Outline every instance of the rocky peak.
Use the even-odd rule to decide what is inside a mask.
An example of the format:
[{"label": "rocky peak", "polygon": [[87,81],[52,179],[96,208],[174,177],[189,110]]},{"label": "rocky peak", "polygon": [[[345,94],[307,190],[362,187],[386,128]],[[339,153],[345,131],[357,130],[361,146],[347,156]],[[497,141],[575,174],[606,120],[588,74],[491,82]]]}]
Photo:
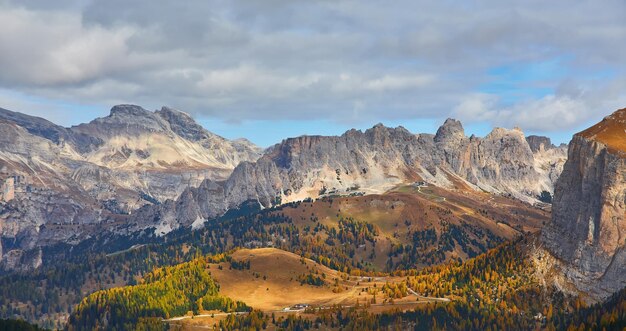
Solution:
[{"label": "rocky peak", "polygon": [[14,123],[19,126],[23,127],[30,133],[34,135],[39,136],[52,141],[58,143],[62,140],[68,140],[68,134],[66,129],[42,118],[36,117],[14,112],[0,108],[0,119],[6,120],[8,122]]},{"label": "rocky peak", "polygon": [[531,149],[534,153],[538,152],[542,150],[546,150],[556,148],[551,142],[550,138],[543,136],[531,135],[526,137],[526,141],[527,141]]},{"label": "rocky peak", "polygon": [[366,136],[370,137],[372,139],[377,139],[384,136],[388,135],[389,128],[388,128],[381,123],[377,123],[377,124],[373,126],[374,127],[368,129],[364,132]]},{"label": "rocky peak", "polygon": [[401,141],[405,141],[414,135],[408,131],[408,130],[401,126],[393,128],[384,126],[384,125],[380,123],[362,133],[359,131],[354,132],[348,131],[341,137],[346,137],[353,133],[356,136],[354,137],[365,136],[371,145],[375,145],[379,144],[382,146],[387,146]]},{"label": "rocky peak", "polygon": [[517,129],[494,128],[480,143],[482,149],[488,148],[500,162],[507,160],[515,160],[523,164],[532,164],[534,159],[532,151],[525,138],[524,134],[521,130]]},{"label": "rocky peak", "polygon": [[451,141],[458,141],[464,139],[465,137],[464,129],[461,122],[454,119],[448,118],[444,123],[438,130],[434,138],[435,142],[440,143],[438,142]]},{"label": "rocky peak", "polygon": [[94,136],[105,140],[112,137],[121,135],[136,136],[147,133],[163,131],[167,131],[168,124],[162,118],[151,112],[139,106],[123,104],[125,105],[117,105],[111,108],[110,115],[106,117],[96,119],[88,123],[72,127],[73,131]]},{"label": "rocky peak", "polygon": [[520,130],[512,129],[508,129],[499,127],[495,127],[485,138],[488,139],[494,139],[501,138],[507,136],[523,136],[523,132]]},{"label": "rocky peak", "polygon": [[239,138],[232,140],[234,144],[235,143],[236,143],[240,145],[248,146],[258,148],[254,143],[249,140],[245,138]]},{"label": "rocky peak", "polygon": [[124,117],[129,116],[150,117],[152,113],[138,105],[126,104],[119,104],[121,105],[116,105],[111,108],[109,117]]},{"label": "rocky peak", "polygon": [[210,136],[214,136],[197,123],[190,115],[181,111],[167,107],[163,107],[155,113],[158,115],[170,124],[170,129],[183,138],[193,141],[197,141],[209,138]]},{"label": "rocky peak", "polygon": [[579,133],[578,135],[586,139],[599,142],[605,145],[613,152],[626,152],[626,108],[615,111],[617,112],[604,118],[601,122],[590,128]]},{"label": "rocky peak", "polygon": [[0,108],[0,119],[13,123],[27,130],[30,134],[44,138],[53,142],[56,144],[62,144],[67,143],[74,147],[79,152],[88,152],[92,147],[101,143],[98,139],[84,135],[75,133],[70,130],[42,118],[28,115]]}]

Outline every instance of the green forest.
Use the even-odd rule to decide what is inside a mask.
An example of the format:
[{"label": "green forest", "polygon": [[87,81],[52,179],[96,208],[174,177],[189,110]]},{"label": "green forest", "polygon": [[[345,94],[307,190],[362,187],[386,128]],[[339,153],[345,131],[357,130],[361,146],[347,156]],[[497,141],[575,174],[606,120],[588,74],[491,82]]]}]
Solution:
[{"label": "green forest", "polygon": [[215,310],[223,312],[240,312],[251,311],[243,302],[235,302],[219,295],[219,286],[211,277],[208,263],[220,261],[214,257],[198,259],[172,267],[158,268],[144,276],[140,284],[136,285],[99,291],[88,296],[77,306],[69,321],[68,330],[124,330],[163,327],[162,319],[167,319],[174,316],[182,316],[190,312],[197,314],[199,310]]}]

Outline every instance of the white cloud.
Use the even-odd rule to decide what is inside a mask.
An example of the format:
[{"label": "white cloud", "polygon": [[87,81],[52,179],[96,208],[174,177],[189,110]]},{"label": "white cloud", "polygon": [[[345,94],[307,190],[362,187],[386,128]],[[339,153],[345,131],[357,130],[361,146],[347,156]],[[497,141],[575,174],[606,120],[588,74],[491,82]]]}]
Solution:
[{"label": "white cloud", "polygon": [[76,84],[103,77],[117,70],[126,70],[134,67],[138,64],[130,54],[125,41],[134,33],[131,27],[123,27],[109,30],[98,27],[85,28],[82,24],[80,16],[72,13],[31,11],[17,8],[0,7],[0,20],[2,24],[0,31],[0,45],[4,45],[0,54],[0,79],[5,86],[17,85],[44,86],[61,86],[67,84]]},{"label": "white cloud", "polygon": [[464,120],[477,122],[486,120],[490,121],[497,117],[497,111],[494,109],[498,101],[498,97],[494,95],[479,93],[471,94],[465,97],[454,109],[452,115]]},{"label": "white cloud", "polygon": [[471,95],[464,99],[455,109],[453,114],[463,120],[470,122],[486,121],[495,126],[506,127],[519,127],[533,131],[548,132],[561,131],[577,127],[590,119],[595,112],[583,98],[575,98],[565,95],[560,96],[551,94],[538,99],[533,99],[520,102],[508,107],[501,108],[498,104],[498,96],[481,94],[479,95]]},{"label": "white cloud", "polygon": [[[0,1],[0,88],[22,95],[35,95],[65,102],[99,105],[106,109],[116,102],[137,103],[149,108],[165,104],[196,114],[229,120],[254,119],[298,119],[325,118],[348,123],[454,116],[508,126],[516,125],[547,130],[564,130],[590,118],[599,109],[607,113],[623,100],[623,87],[618,78],[626,73],[622,56],[626,51],[626,28],[623,23],[626,4],[620,0],[603,2],[537,1],[506,2],[476,1],[466,3],[401,0],[392,5],[377,1],[314,1],[192,0],[186,1],[162,0],[157,7],[151,0],[128,1],[120,0],[85,2],[67,0],[54,2],[40,0]],[[492,68],[526,66],[543,62],[556,62],[559,66],[554,77],[527,77],[522,81],[509,77],[507,91],[519,92],[517,105],[503,106],[504,97],[495,92],[483,93],[483,86],[495,83]],[[565,81],[575,81],[586,93],[575,94],[562,87]],[[598,72],[608,72],[604,84],[597,84],[591,76]],[[545,89],[542,95],[525,91]]]},{"label": "white cloud", "polygon": [[374,91],[400,90],[407,89],[414,89],[421,88],[426,86],[434,81],[434,77],[430,75],[402,76],[386,75],[382,77],[366,81],[364,85],[365,88]]},{"label": "white cloud", "polygon": [[532,130],[541,131],[558,131],[574,127],[583,123],[589,119],[591,110],[583,99],[575,99],[569,96],[562,96],[548,95],[540,99],[519,103],[511,107],[498,112],[497,123],[509,123],[514,125]]}]

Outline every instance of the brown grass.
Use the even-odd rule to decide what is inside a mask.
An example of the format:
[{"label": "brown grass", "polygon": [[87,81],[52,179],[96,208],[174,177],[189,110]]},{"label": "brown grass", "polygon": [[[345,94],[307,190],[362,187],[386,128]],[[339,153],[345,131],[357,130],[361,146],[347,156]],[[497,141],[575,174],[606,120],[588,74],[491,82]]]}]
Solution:
[{"label": "brown grass", "polygon": [[[329,307],[333,305],[352,306],[358,304],[363,307],[375,297],[366,291],[376,291],[376,305],[367,308],[370,312],[378,313],[395,309],[410,309],[430,301],[426,299],[420,299],[412,295],[399,299],[394,299],[392,304],[380,290],[386,282],[393,283],[402,281],[404,277],[351,277],[341,272],[328,268],[308,259],[304,259],[295,254],[274,248],[262,248],[258,249],[241,249],[232,254],[233,259],[239,261],[250,261],[250,270],[235,270],[230,268],[230,263],[210,264],[211,275],[220,283],[220,294],[244,302],[255,309],[263,311],[268,314],[275,314],[277,318],[291,314],[296,314],[305,317],[315,318],[316,314],[307,314],[303,312],[284,312],[283,308],[289,307],[299,303],[305,303],[316,307]],[[212,312],[201,312],[201,315],[209,315],[168,322],[173,330],[199,330],[211,327],[227,316],[222,315],[210,316]],[[326,284],[320,287],[309,285],[301,285],[296,279],[298,275],[311,273],[326,274]],[[339,279],[339,292],[335,291],[334,279]],[[268,330],[275,330],[274,326],[270,323]]]},{"label": "brown grass", "polygon": [[[319,264],[311,260],[302,258],[296,254],[273,248],[262,248],[258,249],[244,249],[236,251],[232,256],[235,261],[250,261],[251,266],[249,270],[238,270],[230,269],[230,263],[221,263],[222,270],[218,270],[218,265],[211,265],[211,273],[220,285],[222,294],[236,300],[242,301],[254,308],[266,311],[278,311],[299,303],[306,303],[314,306],[347,305],[354,305],[358,301],[362,303],[373,298],[362,289],[375,287],[380,288],[388,281],[393,282],[402,280],[396,277],[374,278],[370,282],[368,278],[349,277],[345,274]],[[319,276],[325,275],[326,284],[323,286],[301,285],[297,279],[299,275],[303,275],[316,272]],[[334,282],[338,278],[340,292],[336,293]],[[383,301],[382,294],[378,297]]]},{"label": "brown grass", "polygon": [[577,134],[585,138],[600,142],[608,146],[610,150],[617,151],[626,152],[626,108],[619,110],[607,117],[597,124]]}]

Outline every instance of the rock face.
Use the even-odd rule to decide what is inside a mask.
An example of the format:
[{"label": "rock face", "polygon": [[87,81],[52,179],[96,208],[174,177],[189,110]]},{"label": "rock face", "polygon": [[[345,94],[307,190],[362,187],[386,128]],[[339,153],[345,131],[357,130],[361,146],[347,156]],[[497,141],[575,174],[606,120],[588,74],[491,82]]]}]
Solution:
[{"label": "rock face", "polygon": [[590,301],[597,301],[605,298],[626,286],[626,109],[622,109],[607,117],[601,122],[589,129],[575,135],[569,147],[569,158],[557,183],[554,197],[552,222],[542,232],[542,242],[548,253],[557,258],[557,262],[554,267],[562,270],[576,289],[588,295]]},{"label": "rock face", "polygon": [[424,134],[416,135],[401,127],[388,128],[380,124],[365,131],[351,130],[337,137],[307,136],[287,139],[272,147],[256,162],[245,162],[236,167],[231,176],[225,181],[206,181],[197,188],[186,190],[177,201],[143,209],[134,214],[132,223],[139,228],[147,227],[146,220],[157,220],[157,232],[161,233],[181,225],[188,226],[222,214],[229,209],[234,208],[246,201],[255,201],[264,207],[326,194],[381,193],[399,184],[423,181],[445,188],[483,189],[490,192],[511,195],[530,202],[543,190],[553,191],[553,174],[559,171],[566,157],[564,149],[551,148],[549,154],[534,155],[521,130],[494,129],[486,138],[466,137],[461,122],[448,119],[435,135]]}]

